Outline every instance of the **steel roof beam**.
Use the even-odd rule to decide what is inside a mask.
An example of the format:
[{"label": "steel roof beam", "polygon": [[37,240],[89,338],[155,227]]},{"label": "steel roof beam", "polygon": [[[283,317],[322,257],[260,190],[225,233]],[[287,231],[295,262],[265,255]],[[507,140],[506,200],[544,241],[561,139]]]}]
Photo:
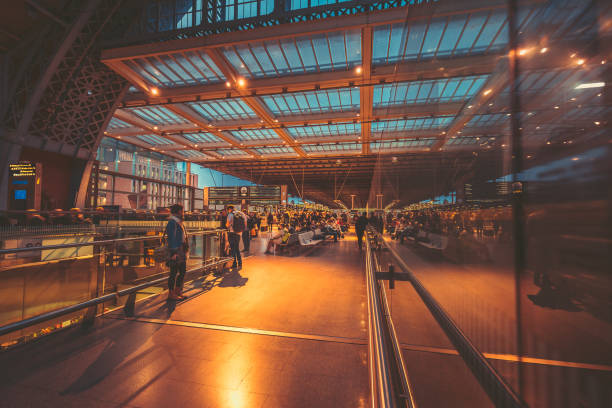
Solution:
[{"label": "steel roof beam", "polygon": [[[257,96],[316,90],[314,88],[327,89],[343,88],[351,86],[365,87],[385,83],[441,79],[460,76],[491,74],[502,55],[496,54],[452,58],[451,60],[411,61],[384,65],[372,66],[367,80],[364,73],[356,74],[355,70],[334,71],[311,74],[290,75],[274,78],[248,79],[245,89],[249,94],[256,92]],[[106,62],[109,67],[147,92],[129,95],[125,102],[155,104],[163,104],[174,101],[178,102],[227,98],[229,92],[232,97],[239,97],[240,93],[228,89],[225,83],[191,86],[166,89],[159,89],[159,96],[151,95],[149,90],[152,86],[140,77],[124,63]],[[219,67],[230,83],[235,83],[237,76],[230,65],[231,70]],[[209,53],[215,64],[229,64],[222,61],[219,52]],[[138,77],[138,83],[133,77]]]},{"label": "steel roof beam", "polygon": [[[373,89],[372,85],[364,85],[360,91],[360,117],[363,122],[361,128],[362,154],[370,154],[370,144],[371,126],[370,122],[372,118],[373,102]],[[373,30],[371,26],[362,28],[361,41],[362,67],[362,80],[367,84],[371,84],[372,64]]]}]

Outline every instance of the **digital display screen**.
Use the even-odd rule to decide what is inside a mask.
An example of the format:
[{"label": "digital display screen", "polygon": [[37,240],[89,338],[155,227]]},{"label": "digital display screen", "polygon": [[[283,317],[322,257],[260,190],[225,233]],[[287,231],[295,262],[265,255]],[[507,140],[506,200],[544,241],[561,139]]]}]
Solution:
[{"label": "digital display screen", "polygon": [[17,200],[25,200],[27,196],[27,190],[15,190],[14,193],[14,199]]},{"label": "digital display screen", "polygon": [[14,180],[13,179],[12,184],[17,185],[27,185],[28,183],[28,181],[26,180]]}]

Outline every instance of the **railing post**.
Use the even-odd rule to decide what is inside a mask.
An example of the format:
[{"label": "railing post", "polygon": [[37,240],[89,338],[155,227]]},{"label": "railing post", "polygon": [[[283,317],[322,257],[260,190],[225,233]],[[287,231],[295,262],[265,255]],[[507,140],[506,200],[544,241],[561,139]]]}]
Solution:
[{"label": "railing post", "polygon": [[[89,290],[89,298],[92,299],[99,297],[103,295],[105,280],[105,270],[106,266],[105,247],[104,245],[93,245],[93,255],[92,264],[90,268],[90,288],[93,283],[93,290]],[[96,317],[101,311],[104,305],[94,305],[87,308],[87,309],[83,317],[82,327],[87,328],[93,326]]]}]

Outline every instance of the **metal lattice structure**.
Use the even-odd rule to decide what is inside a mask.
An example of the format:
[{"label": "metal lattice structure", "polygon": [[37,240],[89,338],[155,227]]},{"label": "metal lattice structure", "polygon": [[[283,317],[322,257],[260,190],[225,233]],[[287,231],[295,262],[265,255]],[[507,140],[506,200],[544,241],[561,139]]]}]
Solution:
[{"label": "metal lattice structure", "polygon": [[23,77],[15,91],[14,102],[6,113],[7,132],[12,141],[24,145],[62,153],[89,160],[95,154],[99,140],[119,100],[127,88],[127,82],[102,65],[97,57],[99,49],[96,43],[98,36],[122,2],[118,1],[106,1],[74,2],[68,6],[70,16],[74,18],[73,24],[65,30],[47,30],[42,32],[55,35],[44,35],[42,46],[52,52],[43,55],[38,48],[35,57],[39,60],[26,59]]}]

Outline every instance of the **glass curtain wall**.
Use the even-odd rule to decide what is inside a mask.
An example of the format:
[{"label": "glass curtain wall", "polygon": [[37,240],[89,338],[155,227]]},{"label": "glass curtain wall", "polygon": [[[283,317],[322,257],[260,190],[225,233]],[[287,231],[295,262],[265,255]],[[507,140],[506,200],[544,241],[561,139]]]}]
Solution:
[{"label": "glass curtain wall", "polygon": [[[369,208],[382,208],[394,199],[406,204],[402,209],[375,213],[387,241],[475,347],[480,350],[505,381],[530,407],[608,407],[612,402],[612,278],[610,225],[611,162],[611,64],[612,6],[606,1],[547,0],[543,1],[468,2],[450,13],[446,2],[431,4],[429,15],[406,15],[404,23],[373,31],[378,51],[385,53],[385,61],[397,60],[397,71],[423,63],[439,67],[441,81],[415,84],[415,89],[394,84],[378,94],[390,106],[418,104],[420,98],[435,111],[448,111],[448,101],[461,102],[458,113],[430,145],[426,166],[408,165],[394,172],[403,162],[382,149],[371,149],[379,156],[370,193]],[[396,282],[390,293],[392,314],[417,398],[439,406],[492,406],[490,401],[409,282]],[[389,254],[384,263],[398,265]]]}]

